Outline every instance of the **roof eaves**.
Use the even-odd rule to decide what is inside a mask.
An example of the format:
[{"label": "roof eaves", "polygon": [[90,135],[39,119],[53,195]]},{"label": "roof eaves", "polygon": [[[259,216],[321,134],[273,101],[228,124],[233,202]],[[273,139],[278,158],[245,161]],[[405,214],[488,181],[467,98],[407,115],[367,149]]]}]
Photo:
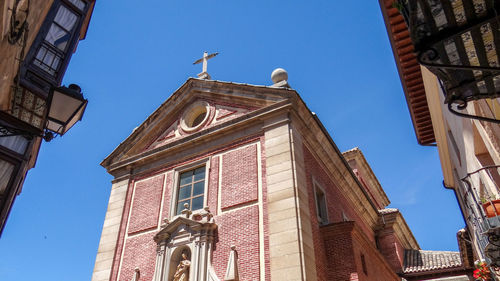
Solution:
[{"label": "roof eaves", "polygon": [[433,145],[436,141],[432,125],[431,117],[426,99],[425,92],[420,66],[414,53],[413,52],[414,48],[404,19],[397,9],[392,6],[394,0],[379,0],[379,2],[393,52],[403,89],[411,117],[418,143],[422,145]]}]

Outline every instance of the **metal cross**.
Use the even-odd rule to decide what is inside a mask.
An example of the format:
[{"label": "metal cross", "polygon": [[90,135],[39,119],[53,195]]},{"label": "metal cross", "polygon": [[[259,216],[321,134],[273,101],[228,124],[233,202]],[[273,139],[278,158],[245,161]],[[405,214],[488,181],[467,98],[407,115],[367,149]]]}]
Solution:
[{"label": "metal cross", "polygon": [[208,52],[205,51],[202,58],[199,59],[194,62],[193,65],[203,62],[202,67],[202,72],[198,74],[198,77],[202,79],[210,79],[210,75],[207,72],[207,63],[208,59],[215,57],[217,54],[218,56],[218,52],[208,55]]}]

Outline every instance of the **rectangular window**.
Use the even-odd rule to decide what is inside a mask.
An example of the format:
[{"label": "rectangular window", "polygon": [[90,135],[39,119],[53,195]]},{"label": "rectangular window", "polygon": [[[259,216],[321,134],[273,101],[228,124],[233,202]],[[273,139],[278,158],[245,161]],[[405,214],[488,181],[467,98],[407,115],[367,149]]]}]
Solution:
[{"label": "rectangular window", "polygon": [[320,187],[315,184],[315,198],[317,210],[318,222],[322,225],[326,224],[328,223],[328,219],[326,203],[326,198],[324,192]]},{"label": "rectangular window", "polygon": [[68,44],[74,33],[79,21],[79,15],[64,5],[60,5],[47,33],[35,57],[34,64],[53,76],[56,75],[60,65],[65,56],[68,51]]},{"label": "rectangular window", "polygon": [[361,255],[361,261],[363,273],[366,275],[368,274],[366,264],[365,257],[362,253]]},{"label": "rectangular window", "polygon": [[[89,9],[89,3],[85,0],[55,0],[52,5],[36,38],[33,42],[24,62],[21,78],[25,80],[22,86],[36,87],[45,92],[45,83],[55,86],[60,83],[66,67],[78,41],[81,27],[85,19]],[[32,77],[34,73],[37,77]],[[45,81],[38,81],[41,79]]]},{"label": "rectangular window", "polygon": [[203,208],[204,195],[205,187],[205,165],[192,170],[180,173],[179,178],[179,183],[177,195],[176,206],[176,215],[179,215],[184,208],[184,204],[188,204],[188,208],[193,211]]}]

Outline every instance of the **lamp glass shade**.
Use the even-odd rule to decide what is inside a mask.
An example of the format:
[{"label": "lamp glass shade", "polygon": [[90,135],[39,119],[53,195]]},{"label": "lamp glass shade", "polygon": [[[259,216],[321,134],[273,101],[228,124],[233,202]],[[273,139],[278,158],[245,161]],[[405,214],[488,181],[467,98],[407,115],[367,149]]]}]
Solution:
[{"label": "lamp glass shade", "polygon": [[85,100],[80,92],[66,87],[59,87],[54,90],[49,112],[48,119],[47,129],[59,134],[62,135],[68,131],[77,121],[81,120],[82,117],[87,104],[87,100]]}]

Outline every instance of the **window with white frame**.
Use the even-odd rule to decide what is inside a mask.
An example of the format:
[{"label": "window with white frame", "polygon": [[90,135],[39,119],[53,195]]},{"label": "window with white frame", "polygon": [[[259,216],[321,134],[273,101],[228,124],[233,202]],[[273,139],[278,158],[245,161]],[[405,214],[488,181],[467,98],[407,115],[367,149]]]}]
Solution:
[{"label": "window with white frame", "polygon": [[188,203],[188,208],[192,211],[204,208],[203,207],[205,188],[205,179],[206,167],[202,166],[194,169],[182,172],[179,175],[179,182],[177,191],[176,206],[175,214],[178,215],[181,213],[184,208],[184,204]]},{"label": "window with white frame", "polygon": [[314,190],[316,207],[318,222],[322,225],[327,224],[328,222],[328,216],[327,211],[326,198],[324,190],[315,182],[314,185]]}]

